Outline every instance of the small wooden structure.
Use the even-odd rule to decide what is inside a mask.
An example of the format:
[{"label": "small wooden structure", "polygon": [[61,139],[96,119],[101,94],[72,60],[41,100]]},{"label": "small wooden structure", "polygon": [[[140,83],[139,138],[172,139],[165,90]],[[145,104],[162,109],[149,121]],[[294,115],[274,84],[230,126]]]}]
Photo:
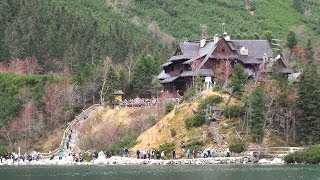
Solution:
[{"label": "small wooden structure", "polygon": [[111,95],[113,95],[115,100],[118,102],[122,102],[123,96],[124,94],[122,90],[118,90],[116,91]]}]

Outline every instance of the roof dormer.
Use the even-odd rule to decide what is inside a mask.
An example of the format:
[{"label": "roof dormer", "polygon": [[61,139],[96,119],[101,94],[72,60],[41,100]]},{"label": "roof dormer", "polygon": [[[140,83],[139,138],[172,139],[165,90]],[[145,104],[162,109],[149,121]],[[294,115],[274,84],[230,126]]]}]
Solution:
[{"label": "roof dormer", "polygon": [[240,55],[247,56],[248,56],[249,53],[248,48],[244,47],[243,46],[240,50]]}]

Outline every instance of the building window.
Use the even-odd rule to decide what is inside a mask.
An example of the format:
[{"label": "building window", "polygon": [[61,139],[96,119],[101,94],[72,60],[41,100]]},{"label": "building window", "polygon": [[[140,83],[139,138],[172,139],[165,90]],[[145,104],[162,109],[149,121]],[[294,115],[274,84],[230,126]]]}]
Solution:
[{"label": "building window", "polygon": [[225,51],[225,47],[221,47],[223,48],[221,50],[223,54]]}]

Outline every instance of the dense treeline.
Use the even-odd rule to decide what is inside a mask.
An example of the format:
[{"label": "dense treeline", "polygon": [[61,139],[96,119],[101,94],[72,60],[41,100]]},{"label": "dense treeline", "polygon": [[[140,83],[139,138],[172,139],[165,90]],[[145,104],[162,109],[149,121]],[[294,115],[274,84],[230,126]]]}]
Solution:
[{"label": "dense treeline", "polygon": [[[265,31],[272,32],[274,38],[283,39],[288,32],[298,27],[303,29],[304,33],[314,34],[311,29],[312,24],[307,21],[302,22],[300,15],[294,8],[292,0],[284,0],[280,2],[277,0],[262,1],[258,0],[217,0],[213,1],[203,0],[196,0],[192,1],[186,0],[169,0],[165,1],[153,0],[139,0],[133,1],[119,0],[113,2],[112,7],[122,10],[124,15],[132,19],[135,23],[139,23],[148,27],[149,33],[155,35],[154,31],[158,31],[158,29],[170,34],[175,38],[182,40],[186,37],[190,39],[198,39],[201,35],[201,26],[207,25],[209,29],[209,35],[212,36],[217,33],[221,34],[223,31],[227,31],[234,37],[246,39],[247,38],[259,39],[259,37],[265,38]],[[307,7],[311,6],[315,4],[314,0],[304,1]],[[317,12],[313,8],[313,14]],[[301,33],[301,37],[306,35]],[[312,18],[312,15],[308,17]]]},{"label": "dense treeline", "polygon": [[292,0],[294,8],[300,13],[301,13],[301,17],[303,21],[311,25],[312,29],[316,31],[317,34],[320,34],[320,12],[319,14],[320,8],[320,2],[317,0]]},{"label": "dense treeline", "polygon": [[[85,7],[85,3],[82,5],[80,1],[75,1],[67,5],[61,1],[51,2],[53,1],[27,0],[19,1],[3,0],[1,4],[1,17],[0,21],[1,25],[0,34],[1,50],[0,59],[10,61],[12,57],[17,58],[36,57],[44,72],[55,71],[54,61],[60,61],[67,66],[71,73],[79,72],[85,64],[100,64],[107,54],[114,63],[123,63],[127,61],[130,52],[134,57],[143,53],[147,53],[159,50],[159,44],[149,38],[137,28],[127,22],[119,15],[107,8],[102,9],[105,11],[104,17],[97,17],[95,12],[85,9],[81,9],[81,6]],[[78,9],[73,8],[74,5],[79,5]]]},{"label": "dense treeline", "polygon": [[[312,52],[312,48],[306,47],[304,55],[299,61],[300,65],[303,69],[298,79],[288,81],[287,77],[278,72],[277,66],[274,66],[271,74],[261,76],[258,82],[248,81],[244,83],[243,70],[237,69],[238,73],[233,73],[228,86],[232,88],[231,95],[238,98],[241,102],[240,104],[228,107],[225,110],[227,118],[239,119],[240,121],[238,128],[238,132],[244,132],[250,137],[249,141],[265,143],[270,146],[275,146],[300,145],[304,146],[320,143],[319,135],[320,129],[320,117],[318,109],[320,108],[320,98],[319,94],[320,90],[319,86],[320,80],[319,65],[314,59]],[[246,88],[244,92],[239,94],[242,88]]]},{"label": "dense treeline", "polygon": [[[12,147],[20,146],[23,149],[27,149],[33,146],[39,136],[45,137],[53,133],[55,129],[61,125],[66,123],[77,112],[76,107],[79,107],[79,96],[76,95],[75,87],[70,83],[70,79],[63,77],[59,77],[51,75],[20,75],[12,73],[1,73],[0,76],[0,125],[1,129],[0,138],[0,145],[4,142]],[[17,143],[22,139],[24,143]]]},{"label": "dense treeline", "polygon": [[[74,117],[75,113],[86,108],[91,104],[103,102],[107,103],[112,101],[112,93],[116,90],[121,89],[125,92],[127,97],[134,96],[141,92],[141,85],[132,86],[132,81],[140,82],[138,76],[146,74],[152,79],[158,73],[160,62],[167,54],[167,50],[154,38],[149,37],[143,28],[133,25],[120,14],[106,6],[103,1],[93,1],[73,0],[69,1],[59,0],[54,1],[42,0],[2,0],[0,4],[0,71],[9,73],[1,73],[0,96],[0,125],[2,129],[0,136],[0,144],[4,143],[16,148],[17,143],[23,148],[27,149],[41,136],[52,135],[58,127],[62,127]],[[148,55],[152,60],[152,69],[146,68],[143,64],[135,67],[136,58]],[[151,93],[138,95],[150,97]],[[24,139],[24,144],[19,143]]]}]

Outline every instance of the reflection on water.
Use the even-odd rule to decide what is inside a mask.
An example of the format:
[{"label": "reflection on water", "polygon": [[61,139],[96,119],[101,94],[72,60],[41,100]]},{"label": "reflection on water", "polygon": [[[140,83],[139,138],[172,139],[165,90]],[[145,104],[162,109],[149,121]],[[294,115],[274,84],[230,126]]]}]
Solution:
[{"label": "reflection on water", "polygon": [[320,166],[316,165],[277,166],[228,165],[196,166],[189,165],[179,166],[152,166],[147,166],[21,166],[17,167],[13,166],[0,166],[0,180],[71,180],[113,180],[117,179],[124,180],[128,179],[133,180],[148,180],[152,179],[179,180],[189,180],[193,179],[200,180],[204,179],[219,180],[299,180],[307,180],[320,179]]}]

